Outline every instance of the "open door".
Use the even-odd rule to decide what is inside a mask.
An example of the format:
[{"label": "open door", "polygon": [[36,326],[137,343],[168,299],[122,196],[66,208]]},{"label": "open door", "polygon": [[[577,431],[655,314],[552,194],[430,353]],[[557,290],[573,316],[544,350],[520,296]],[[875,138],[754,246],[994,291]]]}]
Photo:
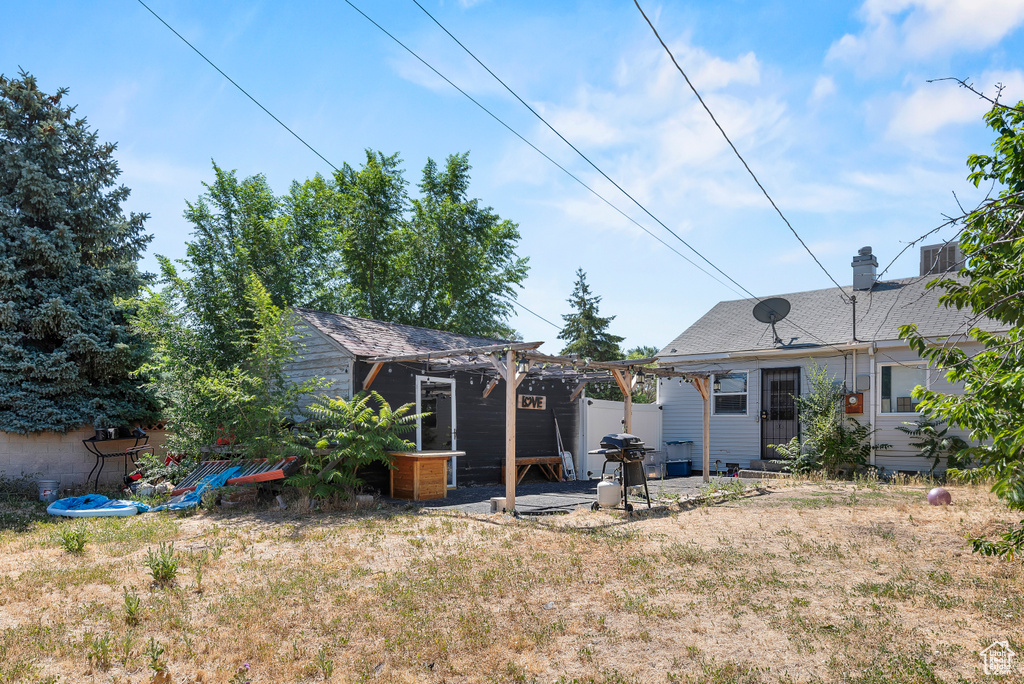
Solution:
[{"label": "open door", "polygon": [[[455,383],[453,379],[427,376],[416,376],[416,413],[430,413],[417,421],[416,432],[416,448],[420,451],[452,451],[457,450]],[[456,487],[457,458],[453,457],[448,462],[448,488]]]}]

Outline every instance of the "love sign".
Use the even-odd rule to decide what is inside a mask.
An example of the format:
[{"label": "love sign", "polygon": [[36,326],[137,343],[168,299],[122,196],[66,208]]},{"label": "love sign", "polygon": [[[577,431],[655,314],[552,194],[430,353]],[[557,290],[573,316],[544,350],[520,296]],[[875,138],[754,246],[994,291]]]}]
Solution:
[{"label": "love sign", "polygon": [[546,403],[546,396],[540,396],[518,395],[518,408],[523,409],[527,409],[544,410]]}]

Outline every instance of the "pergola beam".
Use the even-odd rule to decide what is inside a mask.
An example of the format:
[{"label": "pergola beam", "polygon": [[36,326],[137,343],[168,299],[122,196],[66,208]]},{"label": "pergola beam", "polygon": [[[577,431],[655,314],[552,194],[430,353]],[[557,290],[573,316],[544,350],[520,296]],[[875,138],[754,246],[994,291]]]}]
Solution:
[{"label": "pergola beam", "polygon": [[510,343],[453,349],[394,356],[380,356],[367,359],[367,363],[382,363],[439,359],[460,356],[488,354],[497,352],[533,350],[539,347],[544,342],[510,342]]}]

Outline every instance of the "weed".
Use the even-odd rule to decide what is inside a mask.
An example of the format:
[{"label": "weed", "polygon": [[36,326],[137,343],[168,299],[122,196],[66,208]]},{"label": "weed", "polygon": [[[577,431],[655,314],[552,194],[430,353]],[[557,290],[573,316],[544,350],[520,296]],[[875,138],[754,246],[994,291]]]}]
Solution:
[{"label": "weed", "polygon": [[204,568],[209,563],[210,557],[208,550],[203,550],[200,554],[190,551],[188,557],[193,569],[195,580],[195,592],[202,593],[203,589],[202,584]]},{"label": "weed", "polygon": [[252,680],[249,675],[250,667],[248,663],[243,663],[243,665],[239,667],[229,681],[230,684],[250,684]]},{"label": "weed", "polygon": [[84,525],[64,525],[59,528],[58,537],[59,542],[66,552],[73,554],[82,554],[89,539],[89,534]]},{"label": "weed", "polygon": [[328,658],[328,651],[326,646],[324,644],[317,652],[315,660],[316,669],[322,674],[324,680],[327,681],[331,679],[334,669],[334,663],[333,659]]},{"label": "weed", "polygon": [[148,645],[144,652],[149,658],[149,667],[155,673],[159,673],[165,671],[166,667],[160,659],[164,652],[164,647],[151,636]]},{"label": "weed", "polygon": [[177,574],[179,561],[176,555],[173,543],[167,544],[160,542],[159,550],[155,552],[151,549],[147,552],[145,564],[149,569],[155,583],[159,585],[169,584],[175,580]]},{"label": "weed", "polygon": [[141,601],[140,597],[132,592],[131,593],[127,587],[123,587],[123,603],[125,614],[125,620],[127,624],[133,626],[139,624],[141,617]]},{"label": "weed", "polygon": [[112,650],[113,638],[109,632],[105,632],[102,637],[96,637],[92,638],[87,657],[88,662],[102,671],[108,670],[112,663]]},{"label": "weed", "polygon": [[120,661],[123,667],[127,667],[128,663],[131,659],[137,640],[134,630],[129,629],[124,634],[121,641],[121,650]]}]

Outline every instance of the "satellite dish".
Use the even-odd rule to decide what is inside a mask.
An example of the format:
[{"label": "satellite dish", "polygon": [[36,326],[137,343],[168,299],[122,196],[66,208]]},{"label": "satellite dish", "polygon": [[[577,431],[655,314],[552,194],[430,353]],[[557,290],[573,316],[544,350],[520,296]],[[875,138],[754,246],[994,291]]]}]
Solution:
[{"label": "satellite dish", "polygon": [[757,303],[753,310],[753,315],[755,319],[763,323],[771,324],[774,337],[774,343],[781,346],[782,342],[775,328],[775,324],[785,318],[791,310],[791,305],[789,301],[783,298],[770,298]]}]

